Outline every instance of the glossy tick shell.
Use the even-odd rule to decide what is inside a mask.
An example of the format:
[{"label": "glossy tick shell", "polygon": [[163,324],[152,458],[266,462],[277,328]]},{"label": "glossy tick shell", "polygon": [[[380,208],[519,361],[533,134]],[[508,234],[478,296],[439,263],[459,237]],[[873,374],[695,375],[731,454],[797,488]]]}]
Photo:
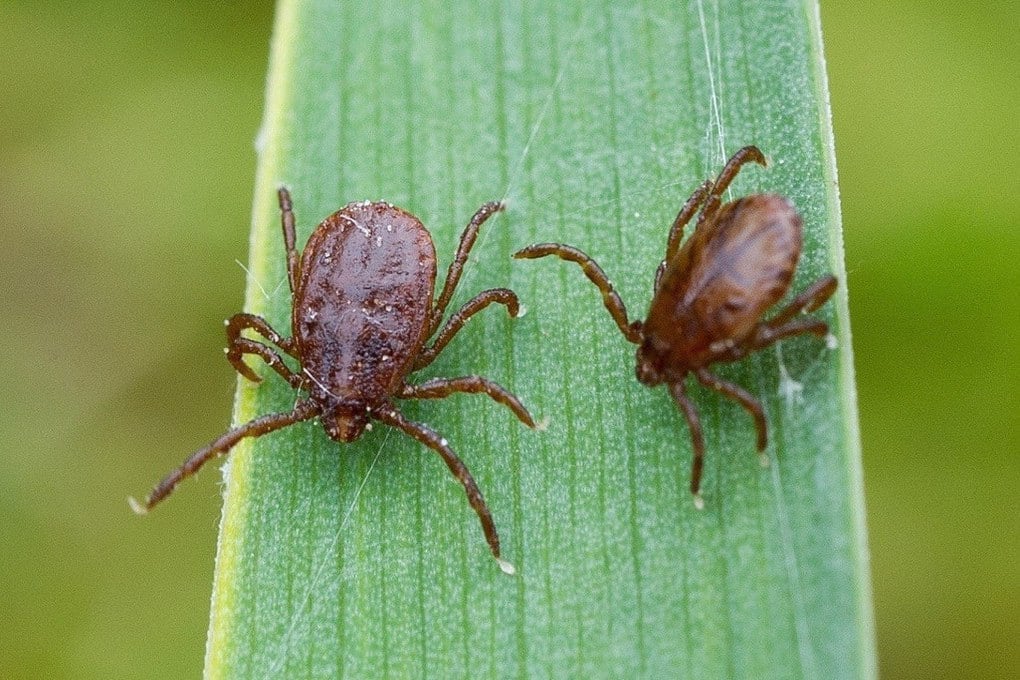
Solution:
[{"label": "glossy tick shell", "polygon": [[356,440],[365,425],[365,411],[379,405],[398,391],[425,341],[436,274],[436,256],[431,236],[416,216],[386,203],[351,203],[325,220],[309,239],[302,254],[300,276],[294,295],[292,325],[304,372],[315,379],[308,390],[323,403],[336,402],[338,418],[323,417],[330,437],[342,441]]},{"label": "glossy tick shell", "polygon": [[[556,243],[535,244],[515,253],[514,257],[530,259],[553,255],[578,264],[602,295],[604,304],[626,339],[638,345],[635,374],[641,383],[652,386],[665,383],[689,425],[693,451],[691,489],[697,507],[703,507],[700,491],[704,452],[704,439],[697,409],[686,392],[686,377],[692,373],[700,383],[738,402],[754,417],[759,453],[767,446],[767,428],[763,408],[756,398],[739,386],[719,378],[707,369],[714,363],[735,361],[785,338],[803,334],[826,335],[829,327],[818,319],[793,317],[819,308],[835,291],[837,282],[831,275],[822,277],[784,306],[771,320],[763,321],[762,316],[788,292],[800,253],[802,220],[788,199],[774,194],[755,194],[721,205],[721,196],[746,162],[766,163],[763,154],[755,146],[747,146],[732,156],[714,181],[706,180],[682,206],[669,232],[665,257],[656,272],[653,297],[646,320],[629,322],[624,304],[600,266],[588,255],[574,247]],[[684,227],[697,214],[693,235],[681,246]]]},{"label": "glossy tick shell", "polygon": [[[282,336],[258,315],[239,313],[227,321],[227,358],[240,374],[255,382],[262,380],[243,359],[254,354],[299,392],[307,392],[290,412],[267,414],[230,430],[194,454],[157,484],[144,503],[131,502],[140,514],[150,510],[210,459],[228,452],[242,438],[259,436],[317,416],[331,439],[347,443],[358,438],[373,419],[398,429],[437,453],[463,488],[480,522],[491,551],[503,570],[512,573],[512,566],[500,558],[500,542],[490,511],[470,472],[443,437],[425,425],[408,421],[394,403],[394,399],[437,399],[457,392],[485,394],[511,410],[526,426],[535,427],[535,422],[517,397],[493,381],[472,375],[409,384],[405,378],[430,364],[471,317],[493,303],[504,305],[512,317],[518,315],[519,303],[515,293],[503,287],[479,292],[443,323],[443,318],[481,225],[504,206],[489,202],[479,209],[465,228],[439,297],[433,302],[436,268],[435,248],[429,233],[414,215],[384,202],[351,203],[325,219],[312,233],[300,258],[297,253],[294,216],[289,192],[283,187],[278,192],[292,298],[291,337]],[[295,371],[279,353],[288,354],[300,367]],[[259,334],[270,344],[243,334],[247,330]]]}]

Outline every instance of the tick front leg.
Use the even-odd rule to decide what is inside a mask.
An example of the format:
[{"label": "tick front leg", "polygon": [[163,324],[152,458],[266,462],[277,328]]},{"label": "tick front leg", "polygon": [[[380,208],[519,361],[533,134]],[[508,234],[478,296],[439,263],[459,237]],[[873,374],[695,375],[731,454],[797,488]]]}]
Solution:
[{"label": "tick front leg", "polygon": [[825,322],[815,319],[808,319],[795,320],[780,326],[776,327],[771,324],[760,324],[751,340],[751,351],[762,349],[786,338],[807,334],[823,337],[828,333],[828,327]]},{"label": "tick front leg", "polygon": [[486,539],[492,554],[504,572],[510,574],[516,573],[513,565],[501,558],[499,537],[490,511],[480,491],[469,470],[448,445],[447,441],[430,428],[424,425],[409,421],[393,406],[387,405],[373,412],[373,417],[389,425],[398,429],[439,454],[450,471],[463,486],[470,504],[478,516]]},{"label": "tick front leg", "polygon": [[295,358],[297,358],[296,347],[292,339],[283,337],[278,333],[260,316],[244,313],[239,313],[231,317],[226,323],[226,330],[229,344],[241,336],[242,331],[248,329],[254,330]]},{"label": "tick front leg", "polygon": [[683,380],[669,384],[670,394],[684,415],[689,427],[693,454],[690,486],[690,490],[693,497],[695,507],[700,510],[704,508],[704,501],[700,493],[700,485],[703,468],[705,444],[699,416],[693,403],[687,395]]},{"label": "tick front leg", "polygon": [[265,415],[229,431],[192,455],[178,468],[173,471],[157,484],[147,497],[143,504],[130,497],[129,502],[136,513],[143,515],[170,494],[180,482],[196,473],[210,459],[226,453],[242,439],[248,437],[257,437],[301,421],[310,419],[319,414],[319,409],[307,400],[298,403],[291,412]]},{"label": "tick front leg", "polygon": [[281,215],[281,221],[285,244],[287,261],[288,279],[292,295],[296,290],[300,275],[300,261],[296,249],[296,236],[295,221],[290,194],[286,187],[281,186],[278,190],[278,198]]},{"label": "tick front leg", "polygon": [[816,281],[798,295],[773,318],[767,322],[767,326],[775,328],[784,324],[798,314],[812,312],[821,307],[834,293],[839,282],[833,275],[826,275]]},{"label": "tick front leg", "polygon": [[754,419],[757,432],[757,451],[762,452],[767,446],[767,427],[763,409],[759,401],[748,392],[739,386],[719,378],[706,369],[702,368],[695,371],[696,378],[704,385],[736,401],[751,414]]},{"label": "tick front leg", "polygon": [[292,356],[296,354],[292,340],[279,335],[260,317],[248,314],[238,314],[227,321],[227,333],[228,345],[225,351],[229,362],[241,375],[254,382],[260,382],[261,378],[243,361],[243,354],[256,354],[295,388],[300,388],[303,380],[291,371],[276,351],[259,342],[240,336],[243,329],[254,329]]},{"label": "tick front leg", "polygon": [[259,356],[295,389],[301,389],[305,386],[303,379],[292,371],[274,350],[259,342],[245,338],[238,338],[225,350],[228,359],[237,371],[246,378],[258,384],[263,379],[255,373],[242,359],[244,354],[254,354]]},{"label": "tick front leg", "polygon": [[485,393],[495,401],[509,408],[523,424],[531,428],[535,428],[536,424],[530,414],[517,397],[499,384],[478,376],[465,376],[454,378],[434,378],[418,385],[404,385],[397,397],[408,399],[430,399],[441,398],[457,392],[468,393]]},{"label": "tick front leg", "polygon": [[461,276],[463,267],[476,240],[481,225],[496,213],[502,211],[505,206],[500,202],[487,202],[476,211],[461,236],[458,248],[454,258],[450,265],[442,291],[433,308],[429,326],[429,336],[435,333],[438,327]]},{"label": "tick front leg", "polygon": [[[665,257],[662,265],[660,265],[660,270],[664,268],[666,262],[672,260],[679,248],[684,231],[684,227],[695,214],[707,197],[714,184],[711,180],[706,180],[687,200],[677,215],[670,229],[667,244]],[[660,275],[657,271],[656,282]]]},{"label": "tick front leg", "polygon": [[713,184],[705,202],[698,220],[696,228],[700,226],[716,212],[721,202],[721,196],[738,174],[742,166],[750,162],[755,162],[763,166],[767,166],[767,161],[761,151],[756,146],[745,146],[733,154],[721,171]]},{"label": "tick front leg", "polygon": [[423,349],[414,363],[413,370],[417,370],[430,364],[442,351],[449,342],[470,318],[491,304],[496,303],[506,305],[510,317],[517,317],[519,312],[519,301],[514,291],[504,288],[486,290],[477,295],[449,318],[431,346]]},{"label": "tick front leg", "polygon": [[626,339],[635,344],[641,343],[641,322],[628,322],[625,305],[601,267],[587,254],[572,246],[556,243],[543,243],[530,245],[513,254],[514,259],[535,259],[550,255],[554,255],[564,260],[576,263],[581,267],[585,275],[601,292],[604,305]]}]

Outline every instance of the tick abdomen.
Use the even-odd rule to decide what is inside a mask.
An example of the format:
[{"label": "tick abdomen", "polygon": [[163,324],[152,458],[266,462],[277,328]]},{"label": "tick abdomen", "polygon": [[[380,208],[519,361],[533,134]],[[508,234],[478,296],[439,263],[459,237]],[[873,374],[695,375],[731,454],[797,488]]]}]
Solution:
[{"label": "tick abdomen", "polygon": [[419,220],[409,213],[386,203],[351,203],[327,219],[335,228],[318,229],[307,242],[301,261],[301,276],[293,307],[295,338],[304,358],[303,370],[314,385],[309,387],[339,400],[360,400],[370,404],[381,402],[398,385],[426,335],[427,312],[433,293],[436,257],[430,236]]},{"label": "tick abdomen", "polygon": [[801,220],[791,203],[784,197],[773,194],[760,194],[742,198],[722,206],[713,222],[699,227],[683,246],[675,263],[668,266],[650,307],[644,330],[646,337],[660,338],[672,356],[669,361],[674,367],[694,368],[724,359],[720,354],[727,343],[737,345],[754,331],[763,313],[787,292],[796,266],[801,244]]}]

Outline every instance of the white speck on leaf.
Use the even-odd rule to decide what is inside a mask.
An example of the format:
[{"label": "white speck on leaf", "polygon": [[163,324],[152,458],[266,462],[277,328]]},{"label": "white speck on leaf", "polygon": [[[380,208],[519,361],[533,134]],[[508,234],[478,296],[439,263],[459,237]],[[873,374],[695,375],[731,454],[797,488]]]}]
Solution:
[{"label": "white speck on leaf", "polygon": [[778,393],[784,400],[790,403],[799,403],[803,390],[803,384],[793,379],[787,370],[784,363],[781,360],[779,364],[780,378]]}]

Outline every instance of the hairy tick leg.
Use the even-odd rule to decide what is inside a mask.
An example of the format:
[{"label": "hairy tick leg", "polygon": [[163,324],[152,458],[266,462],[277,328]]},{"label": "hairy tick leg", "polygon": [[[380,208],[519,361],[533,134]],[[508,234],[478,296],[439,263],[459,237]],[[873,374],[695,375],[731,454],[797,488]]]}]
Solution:
[{"label": "hairy tick leg", "polygon": [[529,412],[515,395],[500,385],[483,377],[475,376],[465,376],[453,378],[434,378],[418,385],[405,385],[398,396],[407,399],[426,399],[441,398],[457,392],[468,393],[484,393],[497,402],[509,408],[520,421],[530,428],[535,429],[536,424]]},{"label": "hairy tick leg", "polygon": [[796,320],[775,328],[770,324],[763,324],[758,327],[751,346],[752,350],[762,349],[782,340],[799,335],[810,334],[820,337],[825,337],[828,332],[828,325],[823,321],[808,318]]},{"label": "hairy tick leg", "polygon": [[490,217],[504,209],[504,204],[497,202],[489,202],[482,205],[472,217],[461,236],[457,251],[453,260],[450,265],[443,288],[432,310],[427,334],[430,338],[438,327],[461,276],[463,267],[476,240],[480,228]]},{"label": "hairy tick leg", "polygon": [[742,166],[750,162],[754,162],[764,167],[768,165],[763,153],[756,146],[748,145],[735,152],[730,158],[717,177],[712,187],[710,196],[718,199],[738,174]]},{"label": "hairy tick leg", "polygon": [[132,508],[141,514],[151,509],[171,493],[181,481],[191,476],[211,459],[227,452],[242,439],[248,437],[257,437],[301,421],[310,419],[319,414],[319,408],[307,399],[298,403],[291,412],[270,414],[257,418],[229,431],[193,454],[179,467],[170,473],[154,487],[142,505],[133,499],[129,499]]},{"label": "hairy tick leg", "polygon": [[788,304],[781,309],[767,324],[772,327],[780,326],[794,317],[798,314],[813,312],[823,305],[834,293],[839,282],[833,275],[827,275],[820,278],[799,294]]},{"label": "hairy tick leg", "polygon": [[690,487],[695,506],[699,510],[704,508],[704,501],[700,494],[700,486],[703,468],[704,456],[704,439],[699,417],[696,409],[686,392],[684,381],[680,380],[669,385],[670,394],[684,415],[689,427],[693,454]]},{"label": "hairy tick leg", "polygon": [[278,197],[281,216],[281,222],[286,250],[288,277],[291,292],[295,293],[300,277],[300,261],[296,249],[296,236],[295,221],[290,194],[286,187],[281,186],[278,190]]},{"label": "hairy tick leg", "polygon": [[720,206],[722,193],[726,190],[744,165],[750,162],[755,162],[763,166],[767,166],[767,161],[762,153],[757,147],[750,145],[742,148],[734,153],[720,172],[714,183],[704,204],[696,226],[697,229],[704,223],[712,219]]},{"label": "hairy tick leg", "polygon": [[232,316],[226,323],[226,330],[229,344],[239,337],[243,330],[249,329],[257,332],[265,338],[282,349],[294,358],[298,358],[295,345],[293,339],[284,337],[272,328],[266,320],[259,316],[245,313],[240,313]]},{"label": "hairy tick leg", "polygon": [[759,401],[747,391],[737,385],[719,378],[703,367],[695,371],[696,378],[705,386],[716,391],[737,402],[753,416],[757,432],[757,451],[763,451],[767,446],[767,427],[763,409]]},{"label": "hairy tick leg", "polygon": [[637,344],[641,342],[641,334],[637,325],[629,323],[624,303],[603,270],[592,258],[582,251],[572,246],[556,243],[540,243],[526,247],[513,254],[514,259],[534,259],[550,255],[554,255],[564,260],[576,263],[581,267],[585,275],[599,290],[602,295],[604,305],[626,339],[631,342]]},{"label": "hairy tick leg", "polygon": [[277,352],[263,344],[244,337],[235,339],[231,345],[226,349],[228,359],[237,371],[250,380],[257,383],[262,380],[243,360],[243,354],[254,354],[259,356],[289,384],[295,389],[301,389],[304,385],[304,380],[289,368]]},{"label": "hairy tick leg", "polygon": [[[667,241],[666,253],[664,259],[664,263],[672,260],[679,248],[683,235],[685,226],[696,213],[698,209],[706,199],[713,185],[712,180],[707,180],[694,191],[679,211],[670,229]],[[660,265],[661,270],[664,265]]]},{"label": "hairy tick leg", "polygon": [[292,356],[296,354],[292,340],[281,336],[262,318],[252,314],[237,314],[226,321],[227,345],[225,352],[228,360],[238,373],[254,382],[261,382],[261,378],[243,361],[242,355],[248,353],[259,355],[290,384],[294,385],[294,375],[275,351],[259,342],[241,336],[242,331],[246,329],[255,330]]},{"label": "hairy tick leg", "polygon": [[439,454],[452,474],[464,487],[469,503],[476,513],[479,519],[491,552],[503,570],[507,571],[504,560],[500,558],[500,540],[491,514],[481,492],[466,466],[452,450],[444,438],[427,426],[407,420],[393,405],[386,405],[371,414],[378,420],[398,429]]},{"label": "hairy tick leg", "polygon": [[412,369],[416,371],[430,364],[442,351],[445,347],[470,318],[493,303],[502,304],[506,307],[511,317],[517,317],[520,308],[518,299],[514,291],[504,288],[483,291],[474,297],[449,318],[438,334],[432,346],[424,347],[416,359]]}]

